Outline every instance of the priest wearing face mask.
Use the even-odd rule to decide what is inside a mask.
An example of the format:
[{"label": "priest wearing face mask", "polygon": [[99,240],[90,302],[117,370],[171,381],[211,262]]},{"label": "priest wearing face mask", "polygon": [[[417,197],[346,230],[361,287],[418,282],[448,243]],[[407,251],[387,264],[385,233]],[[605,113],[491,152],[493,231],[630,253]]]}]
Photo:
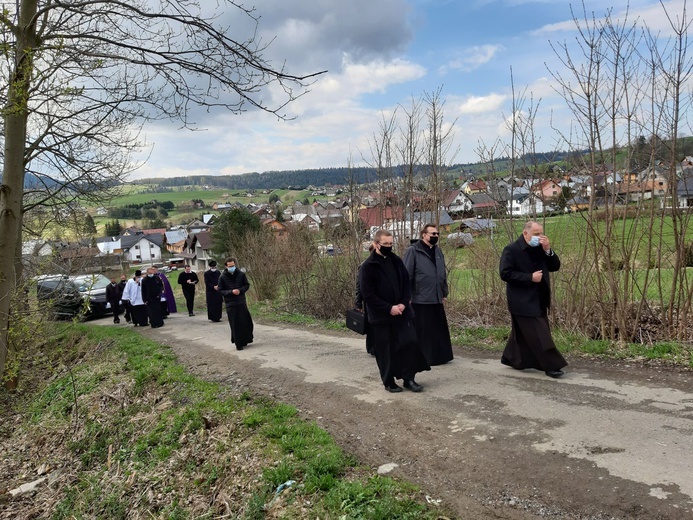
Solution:
[{"label": "priest wearing face mask", "polygon": [[223,297],[226,307],[227,316],[231,330],[231,342],[235,345],[237,350],[243,350],[245,346],[253,342],[253,333],[254,325],[247,304],[245,295],[250,286],[246,274],[237,268],[235,257],[225,259],[225,268],[219,279],[218,286],[218,291]]},{"label": "priest wearing face mask", "polygon": [[373,252],[362,264],[359,271],[359,283],[373,337],[373,349],[383,385],[388,392],[402,392],[402,388],[396,383],[396,379],[402,379],[404,387],[413,392],[420,392],[424,387],[415,381],[415,374],[431,369],[418,345],[411,306],[411,287],[407,271],[401,259],[393,251],[394,240],[391,232],[381,229],[376,232],[373,243]]},{"label": "priest wearing face mask", "polygon": [[533,220],[525,224],[522,234],[516,241],[506,246],[502,252],[499,269],[501,278],[506,284],[507,301],[512,321],[511,332],[501,359],[501,363],[519,370],[530,368],[544,371],[547,376],[557,378],[564,375],[563,369],[568,364],[556,347],[552,339],[548,319],[548,313],[550,306],[550,284],[549,273],[558,271],[560,267],[559,257],[551,248],[549,238],[543,234],[543,226]]},{"label": "priest wearing face mask", "polygon": [[146,276],[142,279],[141,286],[141,290],[142,298],[146,306],[149,322],[152,328],[158,328],[164,325],[161,303],[161,297],[164,290],[164,286],[160,277],[156,276],[156,268],[151,267],[147,269]]},{"label": "priest wearing face mask", "polygon": [[206,293],[206,300],[208,319],[213,322],[220,322],[222,317],[222,310],[223,298],[218,290],[218,286],[221,273],[217,268],[217,262],[213,260],[209,262],[209,269],[204,274],[204,278]]},{"label": "priest wearing face mask", "polygon": [[439,237],[438,228],[432,224],[426,224],[422,229],[420,234],[421,238],[407,249],[404,256],[404,263],[411,281],[412,305],[415,315],[414,319],[419,345],[427,360],[431,366],[445,364],[453,359],[452,347],[444,305],[447,301],[448,291],[448,286],[445,262],[443,253],[437,245]]}]

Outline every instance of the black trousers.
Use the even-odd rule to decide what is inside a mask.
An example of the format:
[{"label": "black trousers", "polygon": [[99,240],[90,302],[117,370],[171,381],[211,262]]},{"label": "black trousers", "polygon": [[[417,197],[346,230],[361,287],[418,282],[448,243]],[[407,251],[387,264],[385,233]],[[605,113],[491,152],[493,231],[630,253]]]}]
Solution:
[{"label": "black trousers", "polygon": [[112,311],[113,311],[113,319],[114,323],[119,323],[120,319],[119,318],[120,314],[120,310],[119,301],[114,301],[116,302],[110,302]]},{"label": "black trousers", "polygon": [[129,323],[131,320],[131,306],[129,301],[125,300],[123,300],[124,314],[125,321]]},{"label": "black trousers", "polygon": [[191,289],[183,286],[183,294],[185,298],[186,304],[187,309],[189,314],[194,313],[195,286],[193,285]]}]

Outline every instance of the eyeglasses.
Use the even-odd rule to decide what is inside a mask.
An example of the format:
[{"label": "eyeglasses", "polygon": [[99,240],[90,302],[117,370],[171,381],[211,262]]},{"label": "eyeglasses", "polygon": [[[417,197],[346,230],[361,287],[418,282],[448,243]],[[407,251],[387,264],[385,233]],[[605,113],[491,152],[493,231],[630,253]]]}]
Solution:
[{"label": "eyeglasses", "polygon": [[439,232],[432,232],[427,234],[434,236],[439,236]]},{"label": "eyeglasses", "polygon": [[386,247],[392,247],[393,245],[393,243],[379,243],[379,245]]}]

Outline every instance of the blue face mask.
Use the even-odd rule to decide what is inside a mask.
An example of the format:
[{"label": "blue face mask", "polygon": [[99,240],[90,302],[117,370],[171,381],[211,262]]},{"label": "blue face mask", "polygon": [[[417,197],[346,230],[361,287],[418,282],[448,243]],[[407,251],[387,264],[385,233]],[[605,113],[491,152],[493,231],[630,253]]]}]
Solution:
[{"label": "blue face mask", "polygon": [[236,268],[235,266],[231,266],[233,267],[228,267],[228,271],[232,274],[235,272]]},{"label": "blue face mask", "polygon": [[538,236],[532,236],[528,242],[529,246],[534,247],[536,247],[540,245],[540,237]]}]

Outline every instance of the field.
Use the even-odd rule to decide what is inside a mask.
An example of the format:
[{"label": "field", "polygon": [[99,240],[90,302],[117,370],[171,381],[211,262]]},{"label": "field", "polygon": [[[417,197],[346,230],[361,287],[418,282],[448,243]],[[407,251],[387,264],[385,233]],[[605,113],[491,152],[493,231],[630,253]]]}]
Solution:
[{"label": "field", "polygon": [[[217,203],[233,203],[238,202],[243,204],[254,203],[259,204],[268,202],[270,196],[276,194],[285,206],[293,204],[297,200],[301,201],[306,198],[311,202],[316,198],[325,199],[325,197],[316,197],[306,190],[301,191],[291,190],[269,190],[265,193],[257,189],[252,196],[247,196],[244,190],[204,189],[192,186],[176,187],[173,192],[158,193],[150,191],[157,186],[143,185],[124,185],[121,195],[112,199],[105,204],[106,207],[121,207],[133,204],[143,204],[156,200],[161,202],[166,201],[172,201],[178,208],[180,204],[194,200],[202,200],[207,207],[188,211],[171,210],[164,220],[175,225],[185,224],[196,218],[200,218],[201,214],[213,213],[212,204]],[[107,216],[94,216],[94,220],[98,230],[101,234],[107,222],[113,220]],[[143,222],[139,220],[129,220],[125,221],[121,220],[121,224],[127,226],[133,225],[142,226]],[[94,213],[95,208],[90,208],[90,213]]]},{"label": "field", "polygon": [[245,191],[241,190],[211,189],[203,189],[191,186],[176,187],[173,192],[157,193],[150,191],[155,187],[146,185],[126,185],[123,189],[123,194],[111,200],[109,206],[120,207],[130,204],[143,204],[153,200],[173,202],[176,206],[181,203],[197,199],[204,201],[206,205],[210,206],[216,202],[221,203],[227,203],[240,202],[245,204],[250,202],[259,203],[267,203],[270,195],[276,194],[285,205],[308,197],[312,203],[313,198],[310,191],[280,190],[269,190],[265,193],[258,189],[251,197],[247,196]]},{"label": "field", "polygon": [[[626,292],[630,301],[639,301],[644,297],[647,301],[667,304],[671,297],[671,290],[674,279],[675,242],[671,216],[655,217],[651,227],[648,218],[639,219],[628,218],[616,221],[610,246],[613,269],[607,269],[604,253],[600,254],[601,272],[613,272],[613,282],[618,288],[622,298]],[[473,246],[460,249],[447,248],[443,245],[450,270],[449,278],[452,298],[467,301],[496,294],[505,290],[498,274],[498,265],[503,246],[520,236],[524,220],[510,222],[496,221],[497,225],[492,236],[476,236]],[[584,214],[569,214],[545,218],[542,222],[553,249],[559,254],[562,262],[561,272],[554,276],[557,302],[576,294],[575,279],[580,280],[579,284],[589,284],[592,290],[596,290],[594,260],[595,255],[591,245],[587,244],[587,222]],[[688,226],[685,233],[685,245],[693,244],[693,228]],[[605,222],[599,221],[595,224],[598,236],[604,237]],[[624,258],[630,258],[631,271],[622,270]],[[693,274],[693,267],[688,267],[685,275],[689,281]],[[580,278],[573,277],[578,270],[584,271]],[[582,258],[586,247],[588,253]],[[657,251],[662,252],[659,260]]]}]

